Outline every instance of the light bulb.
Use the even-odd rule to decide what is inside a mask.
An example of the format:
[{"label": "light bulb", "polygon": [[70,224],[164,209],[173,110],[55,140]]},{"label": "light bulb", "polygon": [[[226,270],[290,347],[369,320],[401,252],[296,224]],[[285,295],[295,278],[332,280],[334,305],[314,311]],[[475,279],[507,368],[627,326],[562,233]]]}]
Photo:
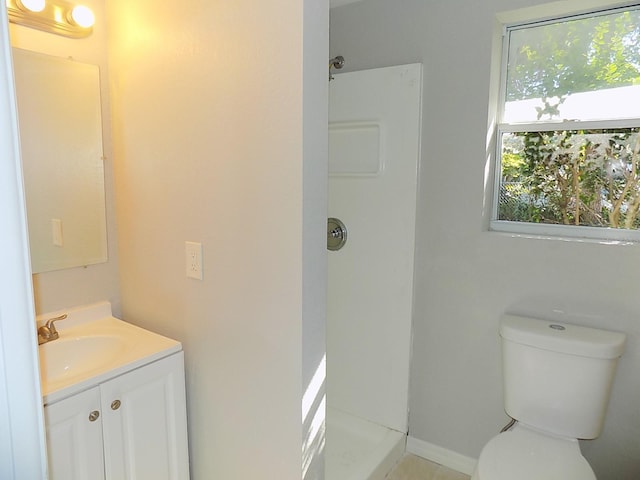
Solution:
[{"label": "light bulb", "polygon": [[45,0],[21,0],[20,3],[27,9],[33,12],[38,12],[42,11],[45,7]]},{"label": "light bulb", "polygon": [[90,8],[82,5],[79,5],[74,7],[71,13],[71,17],[76,24],[81,27],[86,28],[93,26],[95,19],[94,15]]}]

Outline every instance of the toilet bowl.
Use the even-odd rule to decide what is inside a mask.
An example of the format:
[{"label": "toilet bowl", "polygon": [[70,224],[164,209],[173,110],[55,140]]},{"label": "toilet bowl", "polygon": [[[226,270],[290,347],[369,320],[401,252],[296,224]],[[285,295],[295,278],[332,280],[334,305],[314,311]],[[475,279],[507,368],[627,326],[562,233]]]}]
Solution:
[{"label": "toilet bowl", "polygon": [[492,438],[481,452],[472,480],[596,480],[596,476],[586,459],[582,456],[578,439],[594,439],[601,433],[618,360],[624,349],[626,336],[620,333],[514,315],[505,315],[500,322],[503,357],[503,386],[505,412],[516,421],[515,426]]},{"label": "toilet bowl", "polygon": [[552,436],[520,424],[516,424],[512,429],[496,436],[485,445],[471,480],[596,480],[596,476],[585,458],[581,454],[578,440]]}]

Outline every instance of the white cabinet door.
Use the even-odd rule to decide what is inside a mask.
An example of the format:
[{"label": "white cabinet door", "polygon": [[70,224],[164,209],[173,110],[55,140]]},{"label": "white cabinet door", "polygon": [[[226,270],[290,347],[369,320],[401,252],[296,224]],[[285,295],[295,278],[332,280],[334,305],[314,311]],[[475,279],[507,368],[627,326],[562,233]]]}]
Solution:
[{"label": "white cabinet door", "polygon": [[104,383],[101,387],[103,422],[103,435],[105,447],[105,468],[107,480],[185,480],[189,479],[183,353],[180,352]]},{"label": "white cabinet door", "polygon": [[100,413],[100,387],[96,387],[45,407],[44,411],[46,422],[49,475],[50,480],[99,480],[105,478],[103,455],[102,424]]}]

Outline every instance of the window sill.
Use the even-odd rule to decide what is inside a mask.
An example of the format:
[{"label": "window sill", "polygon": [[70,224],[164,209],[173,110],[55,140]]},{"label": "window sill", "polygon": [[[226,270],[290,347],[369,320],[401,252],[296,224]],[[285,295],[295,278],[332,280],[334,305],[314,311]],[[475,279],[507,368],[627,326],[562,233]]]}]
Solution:
[{"label": "window sill", "polygon": [[539,239],[581,243],[608,245],[630,246],[640,243],[640,231],[634,231],[601,227],[588,227],[564,225],[542,224],[494,220],[490,222],[489,231],[506,235],[515,238]]}]

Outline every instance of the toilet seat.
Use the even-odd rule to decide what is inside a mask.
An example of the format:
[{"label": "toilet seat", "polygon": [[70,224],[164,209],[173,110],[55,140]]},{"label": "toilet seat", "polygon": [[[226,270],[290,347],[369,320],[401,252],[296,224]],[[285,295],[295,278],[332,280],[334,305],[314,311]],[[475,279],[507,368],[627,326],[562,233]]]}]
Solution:
[{"label": "toilet seat", "polygon": [[567,439],[541,433],[528,427],[517,424],[513,429],[498,435],[488,442],[480,456],[472,480],[596,480],[596,476],[588,463],[581,453],[578,441],[574,439]]}]

